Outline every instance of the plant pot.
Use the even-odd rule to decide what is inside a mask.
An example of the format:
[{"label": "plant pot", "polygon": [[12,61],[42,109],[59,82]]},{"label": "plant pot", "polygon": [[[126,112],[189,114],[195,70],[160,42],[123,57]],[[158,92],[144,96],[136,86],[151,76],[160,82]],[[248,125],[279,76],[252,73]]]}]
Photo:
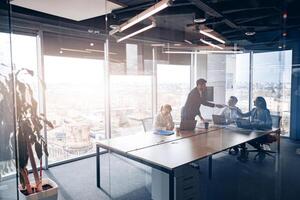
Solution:
[{"label": "plant pot", "polygon": [[46,178],[48,179],[42,179],[42,185],[50,184],[49,185],[53,187],[48,189],[40,192],[31,194],[26,196],[20,190],[19,193],[20,200],[57,200],[58,198],[58,187],[56,183],[50,179]]}]

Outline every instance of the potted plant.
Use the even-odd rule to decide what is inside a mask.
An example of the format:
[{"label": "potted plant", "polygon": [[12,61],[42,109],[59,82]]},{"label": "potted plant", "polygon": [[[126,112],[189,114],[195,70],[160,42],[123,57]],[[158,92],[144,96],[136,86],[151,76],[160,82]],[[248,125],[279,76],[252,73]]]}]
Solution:
[{"label": "potted plant", "polygon": [[[12,95],[10,95],[9,90],[9,84],[7,81],[6,76],[0,73],[0,128],[0,183],[2,179],[2,176],[12,173],[15,171],[15,163],[14,154],[13,156],[14,149],[12,144],[13,140],[14,126],[13,122],[12,101]],[[1,64],[1,68],[3,69],[2,66],[4,64]]]},{"label": "potted plant", "polygon": [[[48,157],[47,144],[44,138],[41,134],[42,130],[47,127],[53,128],[52,123],[47,120],[44,114],[38,114],[38,104],[33,95],[33,91],[29,84],[24,81],[19,80],[18,75],[26,73],[27,75],[34,76],[33,71],[23,68],[14,74],[10,74],[6,81],[7,82],[12,81],[15,77],[15,98],[16,104],[15,106],[16,110],[15,114],[17,137],[17,158],[16,163],[20,181],[19,192],[21,199],[43,199],[52,200],[57,199],[57,190],[58,188],[54,181],[42,178],[42,158],[44,154]],[[30,161],[34,179],[34,183],[30,183],[28,168],[27,170],[28,161]],[[39,159],[40,169],[37,168],[36,159]]]}]

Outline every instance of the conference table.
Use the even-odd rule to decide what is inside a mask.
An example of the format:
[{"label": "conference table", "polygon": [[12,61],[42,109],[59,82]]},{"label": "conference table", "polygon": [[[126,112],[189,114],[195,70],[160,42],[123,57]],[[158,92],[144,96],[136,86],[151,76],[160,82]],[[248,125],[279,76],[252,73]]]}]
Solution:
[{"label": "conference table", "polygon": [[[243,129],[231,126],[224,127],[212,126],[207,129],[201,128],[197,128],[192,131],[180,131],[169,136],[159,135],[152,132],[140,133],[127,136],[97,141],[96,146],[96,179],[98,188],[102,188],[100,184],[100,148],[104,149],[111,153],[114,153],[161,171],[168,174],[169,178],[169,198],[170,200],[174,199],[174,171],[183,166],[201,159],[208,158],[209,164],[209,177],[211,180],[212,174],[212,156],[227,149],[272,133],[276,134],[280,134],[279,129],[273,129],[264,131],[256,130]],[[280,148],[280,141],[278,136],[277,150],[279,154]]]}]

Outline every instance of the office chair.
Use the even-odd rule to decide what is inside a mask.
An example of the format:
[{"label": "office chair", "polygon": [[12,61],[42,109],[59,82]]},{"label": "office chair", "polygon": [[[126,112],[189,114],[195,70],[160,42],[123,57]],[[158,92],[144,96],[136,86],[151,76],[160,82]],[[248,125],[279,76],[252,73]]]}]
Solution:
[{"label": "office chair", "polygon": [[[265,149],[264,150],[264,145],[266,145],[270,147],[270,144],[278,140],[280,138],[278,138],[274,135],[273,134],[271,140],[268,140],[263,142],[259,142],[259,148],[258,148],[254,150],[250,150],[246,151],[249,153],[252,152],[256,152],[256,154],[254,158],[254,160],[257,160],[257,157],[259,161],[260,161],[264,160],[267,155],[274,158],[276,157],[272,154],[275,154],[276,152],[271,150]],[[276,115],[271,115],[272,121],[272,127],[274,128],[278,128],[280,131],[280,127],[281,119],[283,117]]]},{"label": "office chair", "polygon": [[142,123],[144,131],[144,132],[151,131],[153,128],[153,118],[151,117],[147,118],[142,119]]}]

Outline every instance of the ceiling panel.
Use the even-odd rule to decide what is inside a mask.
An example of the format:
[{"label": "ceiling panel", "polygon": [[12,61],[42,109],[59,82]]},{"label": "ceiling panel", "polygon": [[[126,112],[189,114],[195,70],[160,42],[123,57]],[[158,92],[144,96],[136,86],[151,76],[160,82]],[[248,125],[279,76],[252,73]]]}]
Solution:
[{"label": "ceiling panel", "polygon": [[113,10],[122,8],[122,6],[118,4],[109,1],[103,0],[46,0],[12,0],[11,4],[26,8],[37,11],[65,18],[77,21],[79,21],[95,17],[104,15],[111,12]]}]

